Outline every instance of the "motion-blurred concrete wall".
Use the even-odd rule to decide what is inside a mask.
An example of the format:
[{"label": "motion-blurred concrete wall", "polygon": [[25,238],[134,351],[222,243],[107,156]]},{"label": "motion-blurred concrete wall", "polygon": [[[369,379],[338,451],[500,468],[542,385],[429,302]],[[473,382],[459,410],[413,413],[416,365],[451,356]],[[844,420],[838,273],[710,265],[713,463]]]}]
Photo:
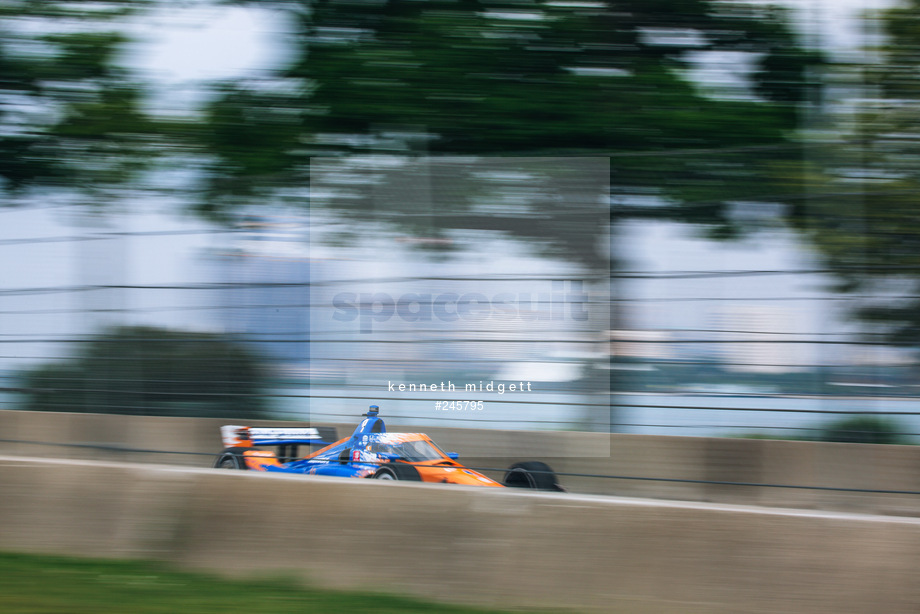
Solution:
[{"label": "motion-blurred concrete wall", "polygon": [[920,519],[698,503],[663,502],[427,484],[406,484],[76,460],[12,458],[0,456],[0,550],[166,560],[186,567],[228,574],[285,575],[323,586],[413,594],[431,599],[501,606],[526,606],[551,611],[607,611],[622,614],[658,613],[713,614],[920,612],[920,585],[915,581],[920,562]]},{"label": "motion-blurred concrete wall", "polygon": [[[698,501],[705,501],[920,516],[920,495],[908,493],[920,493],[920,446],[899,446],[633,435],[562,432],[522,432],[441,428],[423,428],[446,450],[459,452],[467,466],[503,469],[516,460],[538,459],[547,462],[559,473],[614,476],[618,478],[562,475],[560,481],[573,492]],[[72,458],[209,467],[222,447],[218,429],[226,420],[8,411],[0,411],[0,454],[18,454],[36,457]],[[355,424],[336,425],[340,437],[351,433]],[[118,446],[147,452],[118,451]],[[500,479],[502,471],[485,471]],[[276,426],[295,423],[272,422]],[[96,445],[113,447],[100,450]]]}]

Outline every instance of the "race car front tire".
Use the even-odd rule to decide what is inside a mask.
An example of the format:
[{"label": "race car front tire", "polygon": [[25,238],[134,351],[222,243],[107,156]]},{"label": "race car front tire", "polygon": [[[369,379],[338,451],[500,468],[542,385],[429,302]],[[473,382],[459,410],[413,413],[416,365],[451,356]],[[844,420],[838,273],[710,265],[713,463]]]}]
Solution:
[{"label": "race car front tire", "polygon": [[558,491],[562,490],[552,469],[544,463],[537,461],[527,461],[512,464],[506,472],[503,483],[506,487],[515,488],[526,488],[549,491]]},{"label": "race car front tire", "polygon": [[214,465],[215,468],[226,469],[246,470],[247,468],[242,452],[248,448],[240,447],[226,448],[218,457]]},{"label": "race car front tire", "polygon": [[421,481],[420,475],[417,469],[409,465],[390,465],[379,468],[371,477],[374,479],[387,480]]}]

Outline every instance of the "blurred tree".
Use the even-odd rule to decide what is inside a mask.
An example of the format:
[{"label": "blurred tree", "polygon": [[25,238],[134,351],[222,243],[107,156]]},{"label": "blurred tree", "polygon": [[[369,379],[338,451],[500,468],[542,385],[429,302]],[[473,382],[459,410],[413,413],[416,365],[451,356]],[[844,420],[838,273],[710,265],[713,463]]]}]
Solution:
[{"label": "blurred tree", "polygon": [[920,33],[920,1],[911,0],[896,8],[865,16],[867,27],[881,26],[865,51],[866,64],[844,67],[848,70],[836,78],[839,97],[848,97],[851,105],[835,115],[832,130],[825,131],[823,140],[812,144],[806,162],[787,174],[790,190],[804,195],[792,209],[792,220],[816,249],[826,267],[838,280],[837,290],[850,294],[851,313],[864,323],[866,332],[880,335],[889,342],[915,350],[920,348],[920,211],[916,199],[920,186]]},{"label": "blurred tree", "polygon": [[7,2],[0,4],[0,191],[17,192],[29,187],[49,186],[81,191],[89,204],[102,204],[105,189],[125,185],[156,151],[152,142],[161,130],[141,112],[142,89],[117,65],[117,54],[127,40],[117,19],[145,4],[147,0],[104,0],[100,2],[56,2],[34,0],[27,2]]},{"label": "blurred tree", "polygon": [[[509,156],[610,155],[616,195],[657,194],[685,207],[659,207],[653,212],[622,206],[628,215],[665,215],[712,225],[717,234],[728,229],[725,202],[772,193],[767,169],[778,159],[799,160],[800,152],[791,142],[803,103],[809,96],[808,68],[819,65],[822,58],[799,47],[783,13],[776,9],[703,0],[649,0],[519,3],[466,1],[304,2],[274,2],[300,23],[294,62],[269,81],[227,84],[212,106],[201,136],[215,160],[207,169],[207,195],[200,206],[205,213],[219,216],[235,205],[276,195],[306,168],[309,156],[360,153]],[[729,95],[711,96],[691,76],[697,59],[749,66],[747,81],[728,87]],[[368,213],[362,204],[341,200],[337,205],[359,217]]]},{"label": "blurred tree", "polygon": [[816,439],[820,441],[851,443],[902,444],[910,444],[911,440],[899,423],[893,420],[868,414],[838,420],[823,427]]},{"label": "blurred tree", "polygon": [[124,327],[112,330],[88,343],[71,360],[39,366],[22,374],[20,389],[25,398],[21,408],[28,410],[179,416],[206,416],[247,419],[266,417],[267,408],[261,393],[265,378],[259,359],[246,348],[219,335],[185,332],[149,327]]},{"label": "blurred tree", "polygon": [[[171,151],[176,140],[196,141],[209,163],[202,165],[206,188],[197,203],[201,212],[220,219],[243,205],[267,203],[304,185],[310,156],[368,153],[511,155],[603,155],[613,160],[612,179],[624,215],[666,215],[709,225],[717,237],[731,230],[724,203],[773,194],[765,166],[799,157],[790,143],[802,102],[809,97],[808,69],[821,63],[821,58],[798,47],[785,14],[776,9],[710,0],[544,1],[525,6],[515,2],[389,0],[384,2],[281,0],[233,3],[274,7],[287,12],[300,28],[290,65],[265,79],[226,84],[197,132],[152,120],[142,112],[143,84],[133,83],[116,59],[126,37],[120,30],[123,16],[156,4],[156,0],[58,1],[7,2],[0,7],[0,190],[47,184],[84,190],[90,202],[105,201],[105,188],[139,187],[138,174],[156,155]],[[701,60],[748,67],[738,84],[718,84],[722,93],[713,97],[692,77]],[[673,204],[648,210],[629,206],[630,197],[652,193]],[[350,212],[359,217],[364,212],[358,204]]]}]

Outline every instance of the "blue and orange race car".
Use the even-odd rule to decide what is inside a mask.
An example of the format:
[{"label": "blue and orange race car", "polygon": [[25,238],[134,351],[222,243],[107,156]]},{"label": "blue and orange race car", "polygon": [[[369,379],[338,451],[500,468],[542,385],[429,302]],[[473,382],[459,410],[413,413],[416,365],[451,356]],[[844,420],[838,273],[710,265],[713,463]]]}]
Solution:
[{"label": "blue and orange race car", "polygon": [[[335,441],[334,429],[321,427],[297,428],[265,428],[227,425],[220,429],[225,448],[215,463],[216,468],[251,470],[311,475],[417,481],[499,487],[510,487],[562,491],[555,475],[547,465],[538,461],[518,462],[509,467],[500,483],[457,462],[458,454],[443,452],[427,435],[420,433],[389,433],[379,415],[379,407],[372,405],[350,437]],[[298,447],[305,444],[325,446],[308,456],[298,458]],[[275,451],[260,449],[275,446]]]}]

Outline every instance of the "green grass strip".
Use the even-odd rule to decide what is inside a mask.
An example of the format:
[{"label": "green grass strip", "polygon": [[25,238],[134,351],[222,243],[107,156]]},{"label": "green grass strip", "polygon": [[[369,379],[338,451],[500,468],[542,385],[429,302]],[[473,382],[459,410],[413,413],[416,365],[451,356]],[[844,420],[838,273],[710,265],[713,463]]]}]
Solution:
[{"label": "green grass strip", "polygon": [[12,614],[222,614],[251,612],[255,614],[354,613],[395,614],[436,612],[450,614],[499,614],[503,611],[424,602],[420,600],[390,595],[336,591],[305,587],[290,580],[228,580],[202,574],[176,571],[161,563],[91,559],[4,553],[0,553],[0,613]]}]

